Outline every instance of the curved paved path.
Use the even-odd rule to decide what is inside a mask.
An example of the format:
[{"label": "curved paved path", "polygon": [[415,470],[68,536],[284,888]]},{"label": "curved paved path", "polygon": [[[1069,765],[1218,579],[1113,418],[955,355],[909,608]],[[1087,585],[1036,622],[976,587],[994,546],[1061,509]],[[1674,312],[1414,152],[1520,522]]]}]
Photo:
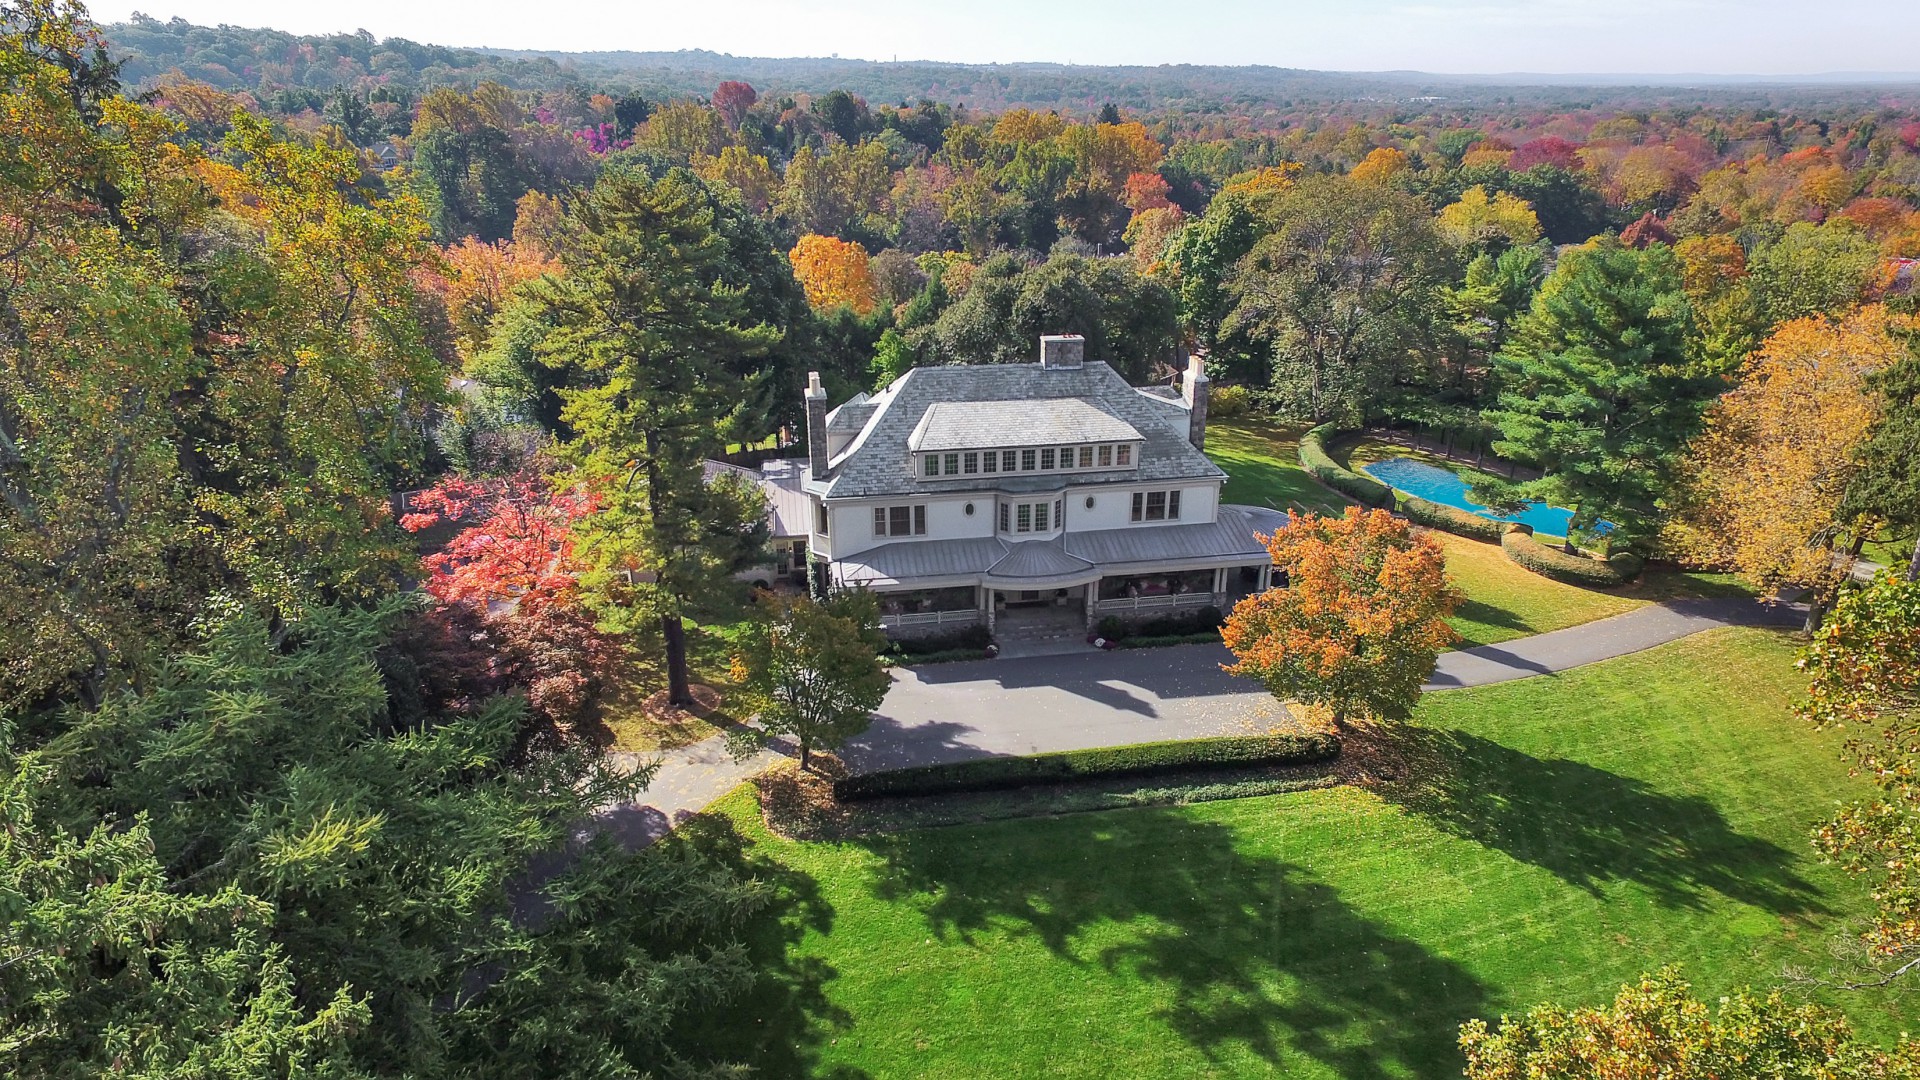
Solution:
[{"label": "curved paved path", "polygon": [[[1288,711],[1263,690],[1220,669],[1231,657],[1222,645],[1187,646],[958,663],[896,669],[894,684],[869,731],[840,752],[854,771],[997,756],[1271,730],[1294,723]],[[1640,651],[1716,627],[1732,625],[1798,626],[1805,609],[1733,599],[1700,599],[1656,604],[1573,628],[1442,654],[1426,690],[1442,690],[1487,685],[1570,669]],[[735,763],[719,738],[659,755],[616,754],[632,768],[657,759],[659,768],[641,802],[608,808],[600,822],[630,846],[644,845],[793,750],[780,744]]]}]

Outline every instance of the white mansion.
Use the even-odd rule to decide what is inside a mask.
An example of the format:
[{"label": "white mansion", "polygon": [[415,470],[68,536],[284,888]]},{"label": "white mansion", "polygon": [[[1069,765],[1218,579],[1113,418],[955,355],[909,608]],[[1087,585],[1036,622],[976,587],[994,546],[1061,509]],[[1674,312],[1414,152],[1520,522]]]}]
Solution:
[{"label": "white mansion", "polygon": [[861,394],[831,410],[815,373],[806,392],[808,459],[770,462],[760,470],[784,564],[797,567],[802,559],[832,587],[866,587],[881,595],[884,623],[894,633],[984,621],[990,628],[1009,608],[1046,607],[1055,618],[1078,617],[1087,627],[1103,616],[1144,617],[1167,610],[1219,606],[1268,584],[1270,557],[1255,536],[1284,526],[1283,511],[1220,503],[1223,474],[1204,453],[1209,387],[1198,359],[1191,361],[1180,387],[1134,388],[1105,363],[1083,363],[1084,340],[1073,336],[1042,337],[1038,363],[922,367],[910,371],[875,395]]}]

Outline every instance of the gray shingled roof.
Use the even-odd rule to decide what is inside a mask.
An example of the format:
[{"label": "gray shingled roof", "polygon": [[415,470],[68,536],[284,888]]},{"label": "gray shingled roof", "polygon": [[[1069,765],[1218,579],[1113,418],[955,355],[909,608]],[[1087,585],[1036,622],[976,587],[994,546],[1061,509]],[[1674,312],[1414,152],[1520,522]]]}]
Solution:
[{"label": "gray shingled roof", "polygon": [[856,432],[863,428],[878,406],[871,403],[869,394],[862,392],[828,413],[826,418],[828,431],[833,433]]},{"label": "gray shingled roof", "polygon": [[1015,415],[1024,403],[1076,400],[1136,431],[1143,442],[1136,469],[1056,473],[1051,476],[1075,483],[1132,483],[1221,478],[1224,474],[1187,441],[1186,413],[1139,393],[1105,363],[1090,362],[1076,368],[1042,368],[1038,364],[948,365],[913,369],[868,402],[875,409],[864,430],[832,464],[826,478],[828,498],[855,498],[971,490],[993,490],[1006,483],[987,476],[918,481],[912,473],[909,440],[932,406],[949,403],[1004,402]]},{"label": "gray shingled roof", "polygon": [[935,403],[929,407],[907,443],[910,450],[931,451],[1045,446],[1066,443],[1088,443],[1134,441],[1142,436],[1130,425],[1078,398],[1055,398],[1032,401],[975,401]]}]

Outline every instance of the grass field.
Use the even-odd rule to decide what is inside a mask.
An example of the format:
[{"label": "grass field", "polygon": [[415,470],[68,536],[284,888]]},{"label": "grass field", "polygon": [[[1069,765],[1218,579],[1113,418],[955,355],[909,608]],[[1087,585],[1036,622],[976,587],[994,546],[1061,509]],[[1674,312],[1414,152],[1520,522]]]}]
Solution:
[{"label": "grass field", "polygon": [[1349,503],[1344,497],[1318,484],[1299,467],[1297,453],[1298,438],[1305,426],[1279,426],[1251,420],[1211,421],[1207,433],[1207,453],[1230,476],[1221,493],[1222,501],[1285,510],[1295,505],[1320,513],[1340,514]]},{"label": "grass field", "polygon": [[1462,648],[1499,642],[1572,626],[1623,613],[1644,605],[1647,600],[1565,585],[1524,569],[1508,558],[1499,546],[1434,531],[1445,550],[1447,571],[1468,598],[1448,621],[1463,638],[1456,646]]},{"label": "grass field", "polygon": [[[1790,716],[1792,643],[1762,630],[1722,630],[1563,675],[1429,696],[1385,757],[1413,763],[1392,783],[1183,807],[1113,811],[920,831],[830,844],[798,844],[765,833],[744,791],[718,805],[720,832],[738,830],[760,872],[792,898],[784,922],[759,926],[755,946],[780,977],[757,1001],[753,1022],[729,1021],[720,1037],[774,1075],[901,1077],[1457,1077],[1457,1024],[1546,1000],[1597,1003],[1639,973],[1678,960],[1702,996],[1777,982],[1788,964],[1823,971],[1865,892],[1813,859],[1807,829],[1855,789],[1833,745]],[[1912,1021],[1890,997],[1847,994],[1844,1006],[1869,1034],[1886,1041]]]}]

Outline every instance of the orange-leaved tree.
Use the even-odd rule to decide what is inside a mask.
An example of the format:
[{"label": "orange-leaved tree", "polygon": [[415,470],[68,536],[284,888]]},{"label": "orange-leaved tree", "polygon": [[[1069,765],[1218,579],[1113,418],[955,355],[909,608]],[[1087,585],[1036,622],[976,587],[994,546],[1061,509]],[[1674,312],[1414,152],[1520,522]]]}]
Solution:
[{"label": "orange-leaved tree", "polygon": [[1880,416],[1879,399],[1868,384],[1868,375],[1892,363],[1901,353],[1896,317],[1872,305],[1836,323],[1819,316],[1784,323],[1750,359],[1741,383],[1710,406],[1705,429],[1690,446],[1664,539],[1674,551],[1698,562],[1730,566],[1771,595],[1806,588],[1814,593],[1808,629],[1816,628],[1853,559],[1877,523],[1867,518],[1845,519],[1838,508],[1859,467],[1856,453]]},{"label": "orange-leaved tree", "polygon": [[1463,598],[1446,577],[1442,548],[1429,535],[1415,535],[1408,524],[1385,511],[1349,508],[1343,518],[1301,515],[1266,540],[1276,568],[1286,573],[1288,585],[1251,596],[1235,606],[1221,634],[1238,661],[1226,670],[1257,679],[1277,697],[1326,708],[1338,724],[1355,717],[1404,718],[1412,709],[1440,651],[1457,638],[1445,619]]},{"label": "orange-leaved tree", "polygon": [[861,317],[870,314],[877,304],[877,288],[871,272],[869,255],[861,245],[829,236],[810,234],[801,237],[789,255],[793,270],[812,308],[823,311],[846,305]]}]

